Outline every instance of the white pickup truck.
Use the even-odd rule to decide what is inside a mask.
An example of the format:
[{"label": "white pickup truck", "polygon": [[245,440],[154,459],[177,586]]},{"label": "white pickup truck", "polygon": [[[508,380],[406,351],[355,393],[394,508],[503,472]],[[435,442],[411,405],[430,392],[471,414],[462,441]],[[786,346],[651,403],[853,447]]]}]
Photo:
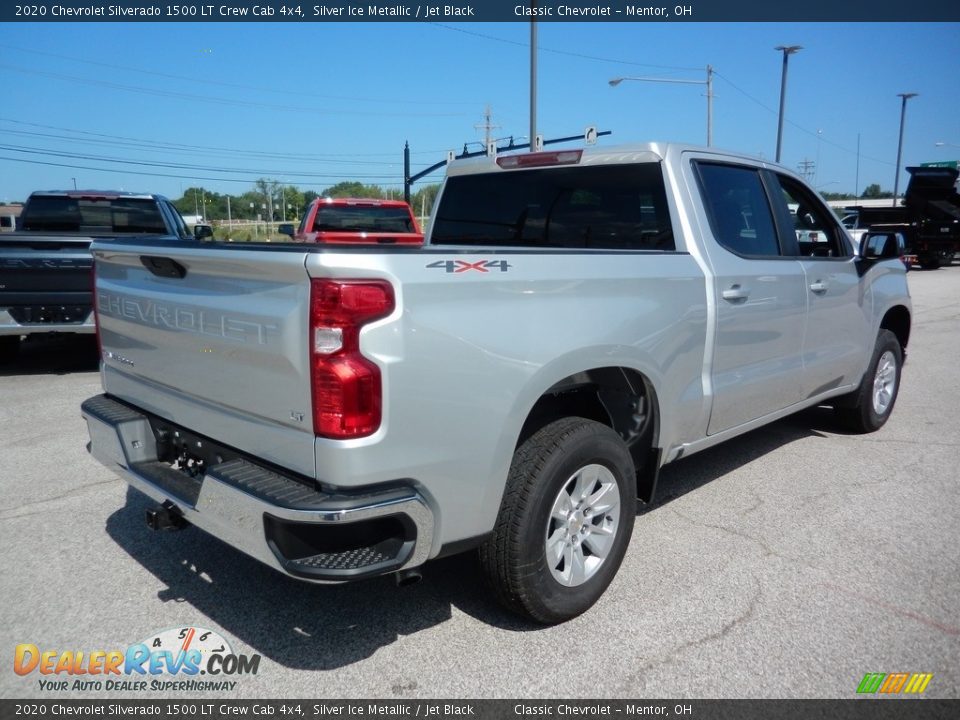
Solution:
[{"label": "white pickup truck", "polygon": [[[590,608],[612,580],[629,545],[638,499],[652,502],[661,466],[812,405],[834,404],[839,420],[858,432],[883,426],[894,406],[911,325],[911,303],[895,237],[868,234],[856,255],[833,213],[803,181],[783,168],[729,153],[667,144],[646,144],[606,149],[568,150],[455,161],[450,165],[422,248],[233,244],[125,239],[95,243],[96,297],[104,393],[83,403],[93,456],[157,502],[146,517],[153,529],[194,525],[281,572],[307,581],[339,582],[388,573],[410,582],[432,558],[477,548],[493,589],[507,606],[541,623],[561,622]],[[798,237],[790,207],[800,207],[818,242]]]}]

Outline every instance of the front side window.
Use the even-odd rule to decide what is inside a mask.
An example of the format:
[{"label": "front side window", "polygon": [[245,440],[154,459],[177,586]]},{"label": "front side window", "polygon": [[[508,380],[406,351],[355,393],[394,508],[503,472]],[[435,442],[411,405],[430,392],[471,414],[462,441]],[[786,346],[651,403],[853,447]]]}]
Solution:
[{"label": "front side window", "polygon": [[675,245],[660,165],[656,163],[586,167],[562,167],[455,176],[448,178],[436,212],[431,242],[435,244],[559,248],[612,249],[673,251]]},{"label": "front side window", "polygon": [[780,249],[771,210],[759,171],[753,168],[709,163],[697,163],[706,208],[714,236],[719,244],[728,250],[741,256],[758,257],[780,256]]},{"label": "front side window", "polygon": [[783,199],[787,206],[797,241],[798,255],[804,257],[842,258],[847,256],[845,243],[841,242],[840,232],[834,219],[833,213],[826,209],[809,190],[790,177],[777,174],[776,178],[781,190]]}]

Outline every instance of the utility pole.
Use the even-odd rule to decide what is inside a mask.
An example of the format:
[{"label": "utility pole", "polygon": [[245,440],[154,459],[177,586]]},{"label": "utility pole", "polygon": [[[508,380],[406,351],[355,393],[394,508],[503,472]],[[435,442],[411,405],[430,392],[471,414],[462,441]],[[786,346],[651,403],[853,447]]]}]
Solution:
[{"label": "utility pole", "polygon": [[800,171],[800,175],[808,182],[812,182],[815,175],[816,162],[807,159],[805,159],[798,164],[798,170]]},{"label": "utility pole", "polygon": [[492,119],[492,111],[490,106],[488,103],[485,108],[484,119],[483,123],[474,124],[475,129],[484,131],[485,135],[484,147],[487,149],[492,141],[492,135],[491,131],[495,129],[500,129],[501,126],[493,124]]},{"label": "utility pole", "polygon": [[713,124],[713,78],[713,68],[709,63],[706,67],[707,76],[706,83],[707,111],[707,146],[712,148]]},{"label": "utility pole", "polygon": [[856,160],[855,183],[854,191],[855,197],[860,198],[859,183],[859,176],[860,154],[861,135],[862,134],[858,133],[857,140],[857,155]]}]

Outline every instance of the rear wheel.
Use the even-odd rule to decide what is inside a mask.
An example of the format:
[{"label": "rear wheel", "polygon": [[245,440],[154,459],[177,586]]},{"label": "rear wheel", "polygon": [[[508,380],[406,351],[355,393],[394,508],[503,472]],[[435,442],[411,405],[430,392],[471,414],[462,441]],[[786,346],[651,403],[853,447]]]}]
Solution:
[{"label": "rear wheel", "polygon": [[20,343],[20,337],[15,335],[13,336],[0,336],[0,363],[8,363],[13,361],[18,355]]},{"label": "rear wheel", "polygon": [[515,453],[494,533],[480,548],[481,564],[498,597],[507,607],[536,621],[547,624],[561,622],[583,613],[597,601],[617,573],[628,545],[635,518],[635,470],[630,454],[620,437],[607,426],[581,418],[565,418],[549,424],[525,441]]},{"label": "rear wheel", "polygon": [[899,390],[903,353],[897,337],[890,330],[881,329],[878,335],[871,361],[858,389],[848,400],[848,405],[835,408],[838,418],[845,427],[855,432],[865,433],[875,431],[884,425],[892,412]]}]

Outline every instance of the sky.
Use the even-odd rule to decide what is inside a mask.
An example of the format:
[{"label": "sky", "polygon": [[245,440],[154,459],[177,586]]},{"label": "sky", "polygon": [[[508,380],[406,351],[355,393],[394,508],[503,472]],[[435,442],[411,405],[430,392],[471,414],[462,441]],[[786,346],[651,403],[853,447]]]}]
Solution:
[{"label": "sky", "polygon": [[[0,202],[20,201],[37,189],[119,189],[160,193],[176,199],[190,186],[240,195],[262,176],[318,192],[344,179],[402,190],[404,142],[411,144],[413,173],[445,158],[447,150],[481,149],[485,108],[490,107],[494,138],[529,135],[530,77],[529,24],[520,21],[495,23],[36,23],[7,24],[0,43]],[[602,146],[650,140],[706,144],[705,85],[628,81],[612,88],[607,82],[618,75],[705,81],[707,64],[714,67],[713,145],[774,160],[782,58],[775,45],[803,45],[789,62],[782,164],[796,171],[800,163],[814,163],[810,183],[823,192],[854,192],[874,183],[893,190],[902,92],[918,92],[907,104],[902,168],[923,162],[960,159],[960,24],[880,23],[538,23],[537,130],[547,138],[581,134],[588,125],[612,132]],[[901,170],[900,192],[909,179]],[[441,170],[423,182],[441,180]]]}]

